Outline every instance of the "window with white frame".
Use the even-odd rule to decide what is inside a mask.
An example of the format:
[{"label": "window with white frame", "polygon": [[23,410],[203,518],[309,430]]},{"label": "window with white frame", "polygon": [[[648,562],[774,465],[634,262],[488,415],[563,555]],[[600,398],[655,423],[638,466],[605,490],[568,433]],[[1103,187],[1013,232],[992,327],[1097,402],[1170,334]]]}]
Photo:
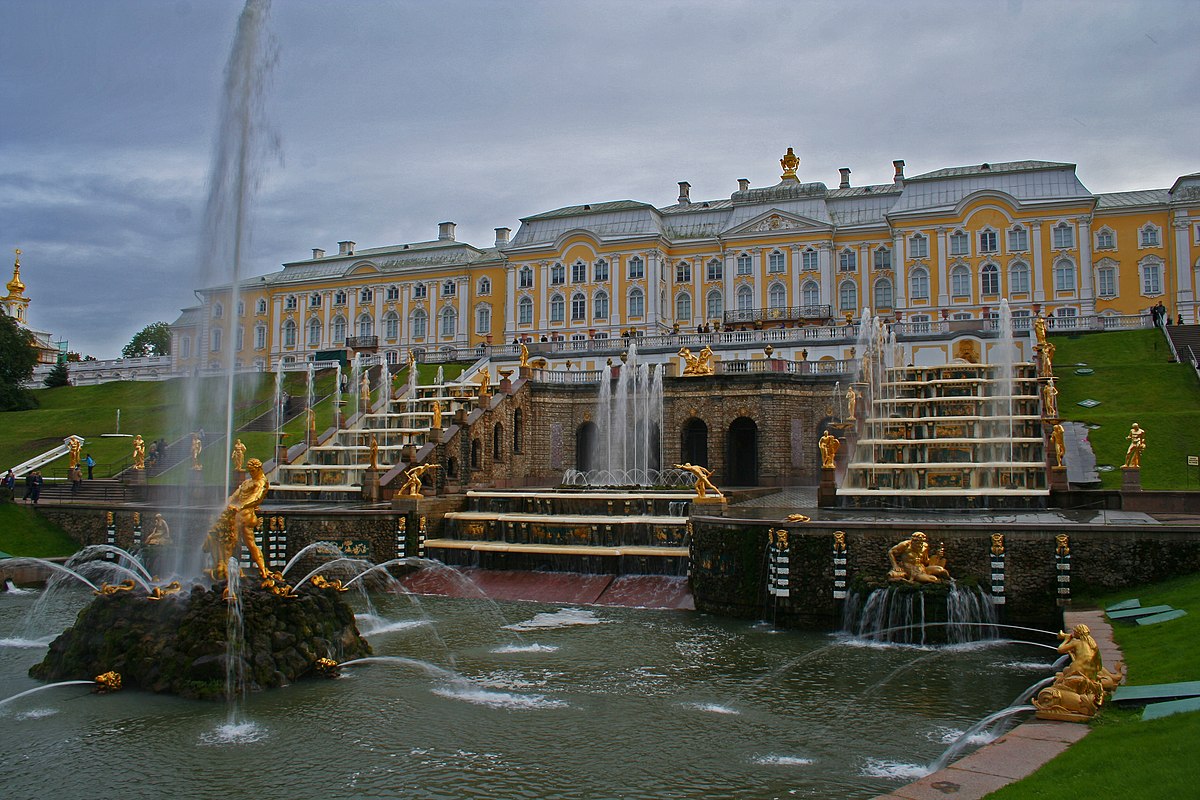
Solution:
[{"label": "window with white frame", "polygon": [[398,286],[393,285],[386,288],[385,293],[385,302],[395,302],[400,300],[400,290]]},{"label": "window with white frame", "polygon": [[550,285],[563,285],[566,281],[566,273],[565,269],[561,263],[556,263],[551,266],[550,273]]},{"label": "window with white frame", "polygon": [[1115,232],[1106,227],[1099,230],[1096,234],[1096,250],[1111,250],[1116,249],[1116,243]]},{"label": "window with white frame", "polygon": [[743,285],[737,291],[736,295],[737,311],[748,311],[752,310],[754,306],[753,301],[753,293],[749,286]]},{"label": "window with white frame", "polygon": [[263,314],[267,313],[267,301],[263,298],[259,298],[256,303],[256,314]]},{"label": "window with white frame", "polygon": [[1009,267],[1009,289],[1010,293],[1019,294],[1028,293],[1030,290],[1030,273],[1028,265],[1021,261],[1016,261]]},{"label": "window with white frame", "polygon": [[221,349],[221,344],[222,332],[220,328],[215,328],[210,331],[210,348],[212,352],[219,352]]},{"label": "window with white frame", "polygon": [[890,249],[886,247],[879,247],[874,250],[873,255],[873,262],[874,270],[879,271],[892,270],[892,254]]},{"label": "window with white frame", "polygon": [[490,304],[479,304],[475,310],[475,333],[481,335],[488,335],[491,331],[491,324],[492,316]]},{"label": "window with white frame", "polygon": [[457,332],[457,311],[452,307],[448,307],[443,309],[440,315],[440,334],[442,338],[448,338],[456,336]]},{"label": "window with white frame", "polygon": [[399,363],[399,356],[398,351],[390,350],[385,353],[385,360],[387,364],[391,365],[395,365]]},{"label": "window with white frame", "polygon": [[369,288],[364,288],[360,290],[359,297],[359,302],[362,304],[367,304],[372,302],[373,298],[373,291]]},{"label": "window with white frame", "polygon": [[783,273],[785,270],[785,255],[781,251],[775,250],[768,255],[768,274],[775,274]]},{"label": "window with white frame", "polygon": [[923,267],[916,267],[911,272],[909,278],[909,293],[910,299],[917,300],[928,300],[930,295],[929,274],[927,270]]},{"label": "window with white frame", "polygon": [[322,327],[321,321],[317,318],[311,318],[307,324],[307,342],[308,346],[313,347],[319,346],[321,341]]},{"label": "window with white frame", "polygon": [[786,307],[787,298],[786,289],[781,283],[776,282],[771,284],[768,290],[768,308],[777,309]]},{"label": "window with white frame", "polygon": [[236,341],[236,351],[242,351],[244,346],[244,326],[238,326],[237,328],[235,337]]},{"label": "window with white frame", "polygon": [[819,271],[819,255],[817,251],[811,247],[805,249],[802,253],[802,271]]},{"label": "window with white frame", "polygon": [[1068,249],[1073,248],[1075,244],[1074,231],[1073,227],[1065,222],[1061,222],[1052,228],[1052,245],[1053,249]]},{"label": "window with white frame", "polygon": [[245,305],[244,301],[239,300],[237,304],[237,316],[245,316]]},{"label": "window with white frame", "polygon": [[1117,278],[1117,271],[1115,266],[1110,264],[1103,264],[1097,268],[1097,288],[1098,296],[1104,298],[1112,298],[1116,296]]},{"label": "window with white frame", "polygon": [[387,312],[384,316],[384,334],[386,340],[395,341],[399,338],[399,315],[393,310]]},{"label": "window with white frame", "polygon": [[587,280],[587,264],[582,261],[577,261],[572,264],[572,283],[585,283]]},{"label": "window with white frame", "polygon": [[723,315],[724,306],[723,301],[723,296],[717,289],[709,292],[706,298],[706,319],[716,320],[720,319]]},{"label": "window with white frame", "polygon": [[706,280],[710,282],[719,281],[723,279],[723,264],[721,260],[715,258],[707,261],[706,276]]},{"label": "window with white frame", "polygon": [[965,321],[973,319],[973,315],[969,312],[957,312],[952,315],[952,319],[958,321]]},{"label": "window with white frame", "polygon": [[337,345],[343,344],[346,338],[347,326],[346,319],[339,315],[332,320],[331,327],[331,332],[332,344]]},{"label": "window with white frame", "polygon": [[413,338],[419,340],[425,339],[428,335],[428,316],[424,309],[416,309],[411,316],[411,329]]},{"label": "window with white frame", "polygon": [[1074,291],[1076,288],[1076,271],[1074,263],[1068,259],[1061,259],[1056,262],[1054,267],[1055,285],[1056,292],[1061,292]]},{"label": "window with white frame", "polygon": [[874,284],[874,295],[873,302],[875,310],[887,309],[891,309],[893,305],[893,285],[890,278],[884,277],[876,280]]},{"label": "window with white frame", "polygon": [[191,337],[182,337],[181,340],[180,353],[182,358],[190,358],[191,354]]},{"label": "window with white frame", "polygon": [[339,290],[334,293],[333,300],[335,306],[344,306],[347,302],[347,293],[343,290]]},{"label": "window with white frame", "polygon": [[692,279],[691,262],[683,261],[676,263],[675,278],[676,283],[690,283]]},{"label": "window with white frame", "polygon": [[807,280],[802,284],[801,291],[802,304],[809,307],[819,305],[820,303],[820,291],[819,284],[813,280]]},{"label": "window with white frame", "polygon": [[639,287],[634,287],[630,292],[628,296],[628,313],[631,318],[639,318],[644,317],[645,311],[645,297],[643,292]]},{"label": "window with white frame", "polygon": [[983,266],[981,270],[981,291],[984,296],[993,296],[998,295],[1000,291],[999,269],[996,264],[988,263]]},{"label": "window with white frame", "polygon": [[441,290],[441,295],[444,297],[451,297],[456,295],[457,283],[455,280],[449,279],[443,282]]},{"label": "window with white frame", "polygon": [[374,335],[373,318],[365,313],[358,318],[357,327],[359,337],[370,337]]},{"label": "window with white frame", "polygon": [[550,323],[562,323],[565,319],[565,298],[560,294],[554,294],[550,300]]},{"label": "window with white frame", "polygon": [[998,240],[997,231],[990,229],[985,229],[979,232],[979,253],[993,253],[998,252]]},{"label": "window with white frame", "polygon": [[609,265],[607,261],[603,259],[598,259],[593,266],[593,280],[597,282],[605,282],[609,280]]},{"label": "window with white frame", "polygon": [[577,292],[572,296],[571,303],[571,321],[586,321],[586,300],[585,295],[581,292]]},{"label": "window with white frame", "polygon": [[743,252],[736,257],[736,275],[743,276],[747,276],[753,274],[753,263],[751,255]]},{"label": "window with white frame", "polygon": [[858,300],[857,285],[854,281],[848,280],[844,280],[839,286],[838,294],[839,298],[839,311],[844,312],[857,312]]},{"label": "window with white frame", "polygon": [[525,325],[533,324],[533,302],[530,297],[526,296],[520,299],[518,303],[518,323]]},{"label": "window with white frame", "polygon": [[675,317],[678,322],[689,322],[692,317],[692,299],[690,293],[686,292],[681,292],[676,296],[675,303]]},{"label": "window with white frame", "polygon": [[966,233],[960,230],[956,230],[949,236],[949,254],[952,256],[965,256],[969,254],[969,238]]},{"label": "window with white frame", "polygon": [[931,319],[928,314],[920,314],[909,317],[910,331],[914,333],[928,333],[930,330],[930,324]]},{"label": "window with white frame", "polygon": [[1028,231],[1024,226],[1017,225],[1008,230],[1008,250],[1011,252],[1026,252],[1029,248],[1029,242]]},{"label": "window with white frame", "polygon": [[266,345],[266,335],[267,331],[266,326],[260,324],[255,327],[254,332],[254,345],[255,349],[263,349]]},{"label": "window with white frame", "polygon": [[1140,229],[1139,234],[1139,246],[1145,248],[1160,247],[1160,236],[1161,232],[1159,228],[1152,224],[1147,224]]},{"label": "window with white frame", "polygon": [[643,258],[639,256],[632,256],[628,262],[628,279],[640,279],[644,278],[645,272],[645,263]]},{"label": "window with white frame", "polygon": [[839,270],[843,272],[854,272],[857,268],[857,260],[856,253],[848,248],[844,248],[839,254]]},{"label": "window with white frame", "polygon": [[308,297],[308,304],[309,308],[320,308],[322,304],[322,294],[315,292]]},{"label": "window with white frame", "polygon": [[481,296],[486,296],[491,294],[492,285],[491,284],[490,278],[485,276],[480,278],[477,284],[477,294]]},{"label": "window with white frame", "polygon": [[534,284],[534,273],[531,267],[525,266],[518,271],[518,282],[519,288],[532,288]]},{"label": "window with white frame", "polygon": [[971,293],[970,288],[970,273],[968,268],[961,264],[954,267],[950,273],[951,293],[954,298],[969,298]]},{"label": "window with white frame", "polygon": [[1142,294],[1145,296],[1156,296],[1162,294],[1162,264],[1156,259],[1146,259],[1139,266],[1141,272]]},{"label": "window with white frame", "polygon": [[929,241],[928,237],[920,233],[916,233],[909,237],[908,244],[909,257],[915,259],[923,259],[929,257]]},{"label": "window with white frame", "polygon": [[283,343],[285,347],[295,347],[297,338],[297,327],[295,322],[289,319],[284,322],[282,330]]},{"label": "window with white frame", "polygon": [[609,295],[605,291],[600,291],[593,297],[593,318],[596,320],[607,320],[609,316]]},{"label": "window with white frame", "polygon": [[1054,311],[1055,323],[1054,328],[1071,328],[1075,327],[1078,315],[1078,309],[1071,307],[1060,307]]}]

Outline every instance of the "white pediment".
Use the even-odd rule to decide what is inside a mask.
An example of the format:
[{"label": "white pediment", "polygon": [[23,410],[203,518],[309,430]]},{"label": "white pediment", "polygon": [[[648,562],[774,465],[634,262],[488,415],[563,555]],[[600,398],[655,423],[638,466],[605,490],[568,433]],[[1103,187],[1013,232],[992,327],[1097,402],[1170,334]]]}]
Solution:
[{"label": "white pediment", "polygon": [[828,225],[803,216],[782,211],[774,208],[725,232],[729,234],[769,233],[811,229],[828,229]]}]

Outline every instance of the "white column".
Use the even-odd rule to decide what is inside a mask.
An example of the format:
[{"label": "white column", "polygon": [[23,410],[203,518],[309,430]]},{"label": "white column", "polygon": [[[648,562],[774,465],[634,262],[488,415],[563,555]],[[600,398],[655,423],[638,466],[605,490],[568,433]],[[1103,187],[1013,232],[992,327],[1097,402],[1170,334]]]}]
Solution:
[{"label": "white column", "polygon": [[544,334],[549,334],[549,297],[553,290],[550,284],[550,264],[546,262],[540,262],[535,269],[535,287],[539,288],[539,315],[535,322],[534,329]]},{"label": "white column", "polygon": [[1032,268],[1033,292],[1033,302],[1044,302],[1046,297],[1045,291],[1042,238],[1042,220],[1036,220],[1031,223]]},{"label": "white column", "polygon": [[510,334],[515,336],[517,331],[516,308],[516,303],[518,275],[516,265],[508,265],[505,269],[505,282],[504,286],[505,296],[505,321],[504,338],[505,342],[510,341]]},{"label": "white column", "polygon": [[[736,265],[736,253],[726,251],[724,259],[722,295],[722,306],[725,311],[729,311],[731,302],[737,303],[734,294],[734,288]],[[723,322],[719,319],[714,322]]]},{"label": "white column", "polygon": [[829,305],[831,309],[831,315],[836,318],[838,314],[837,301],[834,291],[834,283],[833,244],[831,240],[818,244],[818,260],[820,273],[821,295],[821,303]]},{"label": "white column", "polygon": [[940,310],[948,309],[949,303],[949,293],[947,263],[948,253],[948,228],[941,227],[936,230],[937,236],[938,254],[937,258],[938,272],[938,284],[937,303]]},{"label": "white column", "polygon": [[894,310],[898,312],[906,309],[906,241],[903,231],[893,231],[893,250],[892,254],[894,275]]},{"label": "white column", "polygon": [[1095,313],[1095,298],[1090,226],[1092,217],[1085,216],[1078,219],[1078,249],[1080,264],[1080,298],[1081,304],[1080,315],[1089,316]]},{"label": "white column", "polygon": [[[411,290],[409,286],[402,286],[400,305],[400,342],[405,345],[406,349],[412,347],[412,332],[410,326],[410,296]],[[406,353],[401,357],[406,359]]]},{"label": "white column", "polygon": [[1190,323],[1194,321],[1195,309],[1193,278],[1193,268],[1191,264],[1189,238],[1191,223],[1185,210],[1176,210],[1176,219],[1171,223],[1174,230],[1175,246],[1174,258],[1176,274],[1176,312],[1183,315],[1185,322]]},{"label": "white column", "polygon": [[646,273],[646,297],[645,322],[648,333],[652,333],[657,326],[660,314],[659,307],[660,279],[663,253],[653,250],[647,254]]},{"label": "white column", "polygon": [[800,288],[801,284],[801,278],[800,280],[802,260],[802,250],[800,245],[795,244],[790,247],[789,257],[791,262],[786,266],[791,276],[791,284],[790,297],[786,301],[788,306],[794,306],[798,307],[802,305]]},{"label": "white column", "polygon": [[876,313],[872,289],[872,283],[868,269],[870,253],[870,246],[866,244],[861,244],[858,249],[858,270],[860,290],[859,311],[863,306],[871,307],[872,313]]},{"label": "white column", "polygon": [[765,307],[762,286],[766,270],[766,266],[764,262],[764,257],[763,248],[755,248],[751,250],[752,266],[752,285],[753,295],[752,308],[761,308]]}]

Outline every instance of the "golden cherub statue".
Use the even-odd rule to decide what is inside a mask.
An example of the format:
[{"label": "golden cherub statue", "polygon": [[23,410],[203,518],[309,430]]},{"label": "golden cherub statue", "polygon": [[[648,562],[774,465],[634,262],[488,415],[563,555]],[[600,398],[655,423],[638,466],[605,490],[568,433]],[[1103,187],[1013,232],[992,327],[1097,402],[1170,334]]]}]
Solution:
[{"label": "golden cherub statue", "polygon": [[232,447],[231,458],[233,468],[236,472],[240,472],[244,471],[245,454],[246,450],[246,446],[238,437]]},{"label": "golden cherub statue", "polygon": [[710,493],[716,497],[723,497],[723,495],[709,479],[712,474],[711,470],[699,465],[694,465],[690,463],[675,464],[674,467],[690,473],[694,475],[696,479],[694,487],[696,492],[696,499],[703,499],[708,497]]},{"label": "golden cherub statue", "polygon": [[1140,460],[1142,452],[1146,449],[1145,433],[1144,429],[1140,428],[1138,423],[1134,422],[1129,433],[1125,438],[1130,441],[1125,460],[1124,467],[1131,468],[1140,468]]},{"label": "golden cherub statue", "polygon": [[1115,674],[1104,668],[1099,647],[1086,624],[1076,624],[1070,633],[1060,631],[1057,636],[1061,642],[1056,651],[1070,656],[1071,661],[1062,671],[1057,673],[1052,685],[1041,690],[1031,703],[1038,709],[1036,716],[1042,719],[1083,722],[1094,716],[1104,701],[1106,693],[1113,691],[1124,678],[1124,670],[1119,663]]},{"label": "golden cherub statue", "polygon": [[917,530],[910,537],[889,549],[888,554],[891,569],[888,574],[888,579],[895,582],[920,583],[936,583],[943,579],[950,580],[950,575],[944,566],[944,559],[940,554],[931,556],[926,534]]},{"label": "golden cherub statue", "polygon": [[822,459],[822,468],[834,468],[836,456],[840,448],[840,442],[827,428],[819,440],[819,447]]},{"label": "golden cherub statue", "polygon": [[133,452],[132,457],[133,465],[133,469],[138,470],[143,470],[145,466],[145,443],[143,437],[136,435],[133,441]]},{"label": "golden cherub statue", "polygon": [[788,147],[785,156],[780,160],[780,164],[783,169],[782,180],[792,180],[797,179],[797,169],[800,163],[799,157],[795,155],[793,147]]},{"label": "golden cherub statue", "polygon": [[1056,460],[1056,467],[1063,467],[1063,460],[1065,452],[1064,435],[1064,428],[1060,423],[1056,423],[1052,429],[1050,437]]},{"label": "golden cherub statue", "polygon": [[406,474],[405,482],[401,487],[399,491],[399,495],[405,497],[421,498],[423,496],[420,491],[422,487],[421,478],[425,472],[438,469],[440,465],[432,463],[411,467]]},{"label": "golden cherub statue", "polygon": [[259,521],[256,511],[266,497],[269,486],[260,459],[250,458],[245,465],[248,476],[228,498],[225,509],[210,530],[204,548],[210,555],[212,563],[208,573],[216,581],[228,581],[228,562],[233,556],[239,542],[245,546],[262,579],[275,577],[275,581],[283,581],[278,577],[272,576],[266,567],[262,553],[256,543],[254,533]]},{"label": "golden cherub statue", "polygon": [[200,457],[202,450],[202,440],[198,433],[193,432],[191,436],[191,447],[192,469],[196,471],[202,470],[202,466],[200,461]]}]

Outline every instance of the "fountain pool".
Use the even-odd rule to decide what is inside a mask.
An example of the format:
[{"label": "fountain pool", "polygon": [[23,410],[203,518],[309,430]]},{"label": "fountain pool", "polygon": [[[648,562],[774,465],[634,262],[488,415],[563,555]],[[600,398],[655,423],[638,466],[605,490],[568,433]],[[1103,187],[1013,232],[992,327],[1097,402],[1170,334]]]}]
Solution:
[{"label": "fountain pool", "polygon": [[[346,667],[337,680],[312,680],[248,697],[241,726],[229,727],[223,705],[130,691],[93,696],[82,686],[55,687],[0,707],[0,782],[7,798],[89,797],[99,788],[113,796],[145,796],[152,787],[177,799],[237,796],[572,798],[873,797],[914,779],[974,722],[1007,706],[1022,690],[1050,673],[1055,652],[1026,644],[976,644],[939,649],[870,643],[678,612],[599,607],[568,607],[380,594],[347,594],[376,655],[367,663]],[[73,588],[43,599],[33,630],[26,623],[38,593],[0,593],[0,642],[0,677],[6,698],[39,685],[25,673],[92,595]]]}]

